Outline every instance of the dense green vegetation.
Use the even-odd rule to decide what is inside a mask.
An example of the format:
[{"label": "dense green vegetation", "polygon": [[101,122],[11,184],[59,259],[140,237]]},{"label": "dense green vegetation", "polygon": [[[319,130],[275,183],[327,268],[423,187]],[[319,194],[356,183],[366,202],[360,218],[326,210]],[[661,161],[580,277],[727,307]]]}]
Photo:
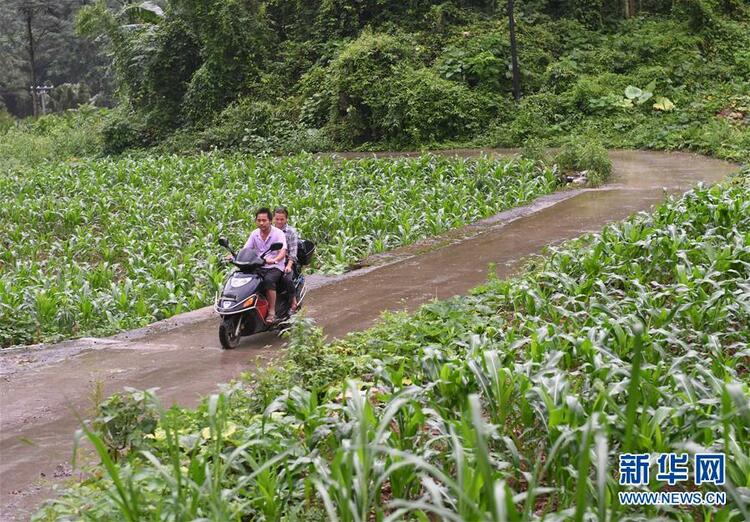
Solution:
[{"label": "dense green vegetation", "polygon": [[173,150],[215,147],[254,151],[343,150],[354,148],[407,148],[453,144],[518,146],[533,137],[555,145],[585,130],[602,138],[606,146],[694,150],[732,159],[747,159],[750,148],[750,52],[750,20],[746,5],[734,0],[686,0],[641,2],[638,16],[622,18],[622,0],[523,1],[516,12],[523,97],[518,105],[510,97],[508,25],[504,4],[480,0],[408,3],[385,1],[241,2],[177,0],[166,3],[163,13],[145,12],[134,30],[131,10],[126,19],[99,3],[84,8],[79,18],[82,30],[89,35],[103,35],[115,57],[123,102],[103,130],[103,146],[107,153],[154,145]]},{"label": "dense green vegetation", "polygon": [[[74,111],[68,111],[60,115],[49,115],[33,119],[28,119],[18,122],[0,120],[0,172],[4,173],[29,171],[28,176],[43,175],[44,165],[55,164],[61,161],[75,161],[79,158],[89,158],[98,156],[101,151],[101,131],[106,115],[106,111],[87,106]],[[41,167],[42,171],[33,171],[37,167]]]},{"label": "dense green vegetation", "polygon": [[416,159],[378,160],[319,159],[306,155],[283,159],[256,159],[239,155],[209,154],[190,158],[168,155],[126,159],[80,160],[26,170],[0,171],[0,224],[3,247],[0,257],[0,346],[86,335],[101,335],[132,328],[209,304],[226,271],[219,263],[217,239],[224,234],[238,247],[254,227],[254,210],[261,206],[287,205],[302,236],[317,242],[319,268],[326,272],[339,272],[358,259],[436,234],[529,201],[556,188],[559,179],[550,168],[539,168],[532,161],[482,158],[466,160],[424,156]]},{"label": "dense green vegetation", "polygon": [[[750,171],[720,186],[694,190],[657,208],[552,250],[519,278],[505,282],[492,277],[469,295],[423,306],[414,316],[392,315],[377,327],[328,345],[302,321],[291,335],[288,365],[249,387],[236,386],[210,398],[197,410],[159,410],[151,392],[110,398],[101,405],[101,415],[86,430],[104,462],[92,479],[73,489],[38,513],[35,520],[51,520],[61,516],[112,520],[173,519],[346,520],[527,520],[545,515],[545,520],[622,520],[636,512],[617,504],[616,456],[624,452],[715,451],[727,453],[727,505],[719,508],[638,508],[639,517],[738,521],[750,519],[750,389],[748,385],[750,329]],[[653,490],[666,487],[651,478]]]},{"label": "dense green vegetation", "polygon": [[432,147],[457,145],[520,146],[532,139],[557,147],[574,134],[598,138],[607,147],[691,150],[747,162],[750,149],[750,20],[749,8],[740,0],[650,0],[636,3],[631,0],[537,0],[519,3],[516,14],[523,97],[517,104],[510,94],[508,24],[504,4],[482,0],[449,0],[441,3],[349,0],[298,2],[263,0],[248,2],[174,0],[112,8],[100,0],[77,11],[79,32],[101,43],[113,62],[121,104],[89,132],[90,149],[106,154],[147,147],[169,152],[214,148],[283,153],[303,151]]}]

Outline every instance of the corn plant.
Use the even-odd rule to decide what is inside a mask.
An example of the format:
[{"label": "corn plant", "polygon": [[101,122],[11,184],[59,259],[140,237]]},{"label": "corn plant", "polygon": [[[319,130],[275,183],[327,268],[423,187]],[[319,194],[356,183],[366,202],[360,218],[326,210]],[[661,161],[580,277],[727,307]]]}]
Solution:
[{"label": "corn plant", "polygon": [[[278,399],[261,409],[252,384],[221,399],[209,399],[198,411],[177,411],[173,420],[162,420],[157,432],[171,422],[188,437],[200,438],[201,428],[218,434],[225,428],[210,428],[215,404],[225,404],[222,424],[238,426],[236,433],[202,442],[206,456],[181,446],[173,456],[163,444],[148,437],[121,462],[111,462],[102,454],[103,479],[74,488],[36,514],[37,521],[74,515],[84,508],[117,519],[152,516],[164,502],[139,489],[140,481],[161,469],[156,461],[180,461],[188,469],[232,461],[231,467],[209,468],[230,497],[206,493],[196,499],[196,510],[173,517],[184,521],[194,516],[243,516],[256,519],[407,520],[493,521],[497,520],[600,521],[660,519],[744,521],[750,519],[750,268],[750,171],[719,187],[700,187],[653,210],[550,250],[534,270],[508,282],[493,278],[466,296],[425,305],[412,316],[393,313],[372,329],[328,344],[301,322],[293,328],[293,350],[313,346],[316,355],[292,356],[286,369],[272,377],[280,380]],[[616,464],[621,453],[695,453],[708,451],[726,453],[726,485],[676,485],[680,490],[725,491],[726,506],[620,506]],[[668,486],[652,478],[646,489],[663,492]],[[266,394],[273,385],[261,382]]]},{"label": "corn plant", "polygon": [[235,245],[241,245],[254,227],[254,211],[261,206],[287,205],[301,235],[318,243],[316,270],[337,273],[361,258],[409,243],[526,202],[557,187],[551,170],[539,170],[531,162],[480,158],[475,160],[447,159],[429,155],[414,159],[382,160],[358,160],[316,159],[310,156],[258,159],[249,157],[210,154],[188,158],[176,156],[149,156],[136,159],[102,159],[58,164],[20,172],[12,170],[0,173],[0,227],[3,231],[0,253],[0,347],[86,335],[102,335],[142,325],[209,304],[224,274],[216,241],[223,234]]}]

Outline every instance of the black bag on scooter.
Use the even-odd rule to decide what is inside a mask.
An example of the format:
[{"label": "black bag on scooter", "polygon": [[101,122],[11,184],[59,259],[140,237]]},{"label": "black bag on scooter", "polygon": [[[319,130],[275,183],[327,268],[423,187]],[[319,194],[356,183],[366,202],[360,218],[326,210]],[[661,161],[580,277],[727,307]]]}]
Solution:
[{"label": "black bag on scooter", "polygon": [[316,248],[315,244],[309,240],[301,239],[298,245],[297,257],[297,261],[299,265],[308,265],[312,262],[312,257]]}]

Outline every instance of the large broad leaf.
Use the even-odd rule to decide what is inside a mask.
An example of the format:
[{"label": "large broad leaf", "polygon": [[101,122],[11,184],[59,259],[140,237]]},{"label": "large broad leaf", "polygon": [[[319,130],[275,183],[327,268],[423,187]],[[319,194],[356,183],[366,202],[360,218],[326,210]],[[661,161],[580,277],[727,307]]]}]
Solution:
[{"label": "large broad leaf", "polygon": [[649,91],[643,91],[641,95],[638,98],[636,103],[641,104],[649,100],[653,95],[653,93]]},{"label": "large broad leaf", "polygon": [[653,107],[655,110],[666,111],[672,111],[675,107],[673,102],[667,98],[662,96],[657,96]]},{"label": "large broad leaf", "polygon": [[625,89],[625,97],[631,100],[638,98],[643,95],[643,91],[637,87],[630,85]]}]

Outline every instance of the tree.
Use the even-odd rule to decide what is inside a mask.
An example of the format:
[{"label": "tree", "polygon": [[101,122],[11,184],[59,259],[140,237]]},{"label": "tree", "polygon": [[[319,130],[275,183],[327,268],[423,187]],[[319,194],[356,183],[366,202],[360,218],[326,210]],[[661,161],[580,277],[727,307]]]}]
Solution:
[{"label": "tree", "polygon": [[623,0],[624,6],[624,18],[630,18],[636,15],[637,7],[636,0]]},{"label": "tree", "polygon": [[512,75],[513,94],[516,101],[520,101],[520,75],[515,28],[514,9],[515,0],[508,0],[507,8],[507,12],[509,20],[509,27],[510,43]]},{"label": "tree", "polygon": [[[30,86],[39,86],[38,61],[39,47],[45,45],[46,41],[50,35],[59,35],[62,28],[61,14],[67,2],[53,2],[46,0],[15,0],[15,8],[22,21],[27,59],[26,67]],[[33,115],[39,115],[39,99],[32,90],[32,99]]]},{"label": "tree", "polygon": [[75,14],[87,0],[7,0],[0,5],[0,25],[3,29],[0,33],[0,69],[3,73],[0,77],[0,95],[10,111],[18,117],[38,113],[37,100],[30,95],[29,87],[45,83],[59,84],[84,82],[89,89],[97,93],[112,88],[106,83],[104,70],[106,65],[91,44],[76,36],[74,25]]}]

